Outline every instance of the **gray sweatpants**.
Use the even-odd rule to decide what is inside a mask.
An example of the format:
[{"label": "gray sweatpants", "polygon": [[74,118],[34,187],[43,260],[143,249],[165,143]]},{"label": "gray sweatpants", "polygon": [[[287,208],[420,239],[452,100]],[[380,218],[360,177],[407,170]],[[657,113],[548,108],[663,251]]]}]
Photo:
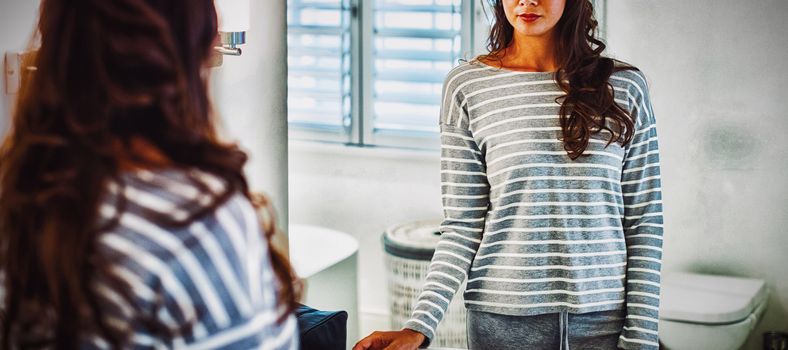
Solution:
[{"label": "gray sweatpants", "polygon": [[586,349],[613,350],[617,349],[617,343],[624,324],[625,310],[619,310],[594,312],[582,314],[573,314],[565,312],[530,316],[513,316],[468,310],[467,319],[468,347],[472,350],[485,350],[489,349],[502,350],[510,349],[515,350],[577,350]]}]

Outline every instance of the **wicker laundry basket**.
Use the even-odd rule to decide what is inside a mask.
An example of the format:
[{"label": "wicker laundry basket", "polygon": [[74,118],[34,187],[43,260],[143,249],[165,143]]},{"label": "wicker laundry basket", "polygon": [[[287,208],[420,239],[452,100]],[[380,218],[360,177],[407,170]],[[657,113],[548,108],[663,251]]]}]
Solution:
[{"label": "wicker laundry basket", "polygon": [[[441,236],[438,230],[441,221],[418,221],[390,227],[383,235],[383,242],[386,253],[385,257],[388,274],[388,285],[391,326],[397,329],[401,328],[410,317],[415,303],[421,292],[435,248]],[[466,312],[463,302],[462,292],[465,288],[464,283],[453,299],[439,326],[431,347],[467,348],[466,333]]]}]

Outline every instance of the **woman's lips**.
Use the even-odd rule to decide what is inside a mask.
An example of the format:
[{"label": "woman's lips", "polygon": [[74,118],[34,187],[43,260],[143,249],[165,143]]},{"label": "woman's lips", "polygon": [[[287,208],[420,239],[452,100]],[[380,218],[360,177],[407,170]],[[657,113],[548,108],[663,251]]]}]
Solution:
[{"label": "woman's lips", "polygon": [[519,15],[523,20],[530,23],[540,18],[541,16],[533,14],[522,14],[524,15]]}]

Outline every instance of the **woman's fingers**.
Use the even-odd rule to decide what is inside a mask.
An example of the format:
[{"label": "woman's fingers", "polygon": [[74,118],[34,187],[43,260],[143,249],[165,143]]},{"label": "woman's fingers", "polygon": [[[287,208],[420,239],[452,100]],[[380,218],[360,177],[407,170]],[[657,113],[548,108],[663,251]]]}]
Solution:
[{"label": "woman's fingers", "polygon": [[399,331],[394,331],[384,332],[376,331],[361,340],[354,346],[352,350],[417,350],[424,338],[424,336],[414,331],[406,330]]},{"label": "woman's fingers", "polygon": [[387,346],[391,343],[391,339],[390,334],[387,334],[387,332],[382,332],[376,331],[356,343],[352,350],[375,350],[382,349]]},{"label": "woman's fingers", "polygon": [[403,343],[398,341],[394,341],[388,346],[382,349],[385,350],[414,350],[418,349],[418,346],[408,343]]}]

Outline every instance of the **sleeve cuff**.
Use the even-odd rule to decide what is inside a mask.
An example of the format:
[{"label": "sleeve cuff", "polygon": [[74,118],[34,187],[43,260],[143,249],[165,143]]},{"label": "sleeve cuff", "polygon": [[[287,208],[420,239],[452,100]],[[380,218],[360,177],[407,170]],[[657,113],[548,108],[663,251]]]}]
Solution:
[{"label": "sleeve cuff", "polygon": [[418,347],[422,349],[429,347],[433,339],[434,335],[432,330],[425,326],[419,323],[412,320],[408,320],[403,328],[403,329],[407,329],[415,331],[420,333],[425,336],[424,342]]}]

